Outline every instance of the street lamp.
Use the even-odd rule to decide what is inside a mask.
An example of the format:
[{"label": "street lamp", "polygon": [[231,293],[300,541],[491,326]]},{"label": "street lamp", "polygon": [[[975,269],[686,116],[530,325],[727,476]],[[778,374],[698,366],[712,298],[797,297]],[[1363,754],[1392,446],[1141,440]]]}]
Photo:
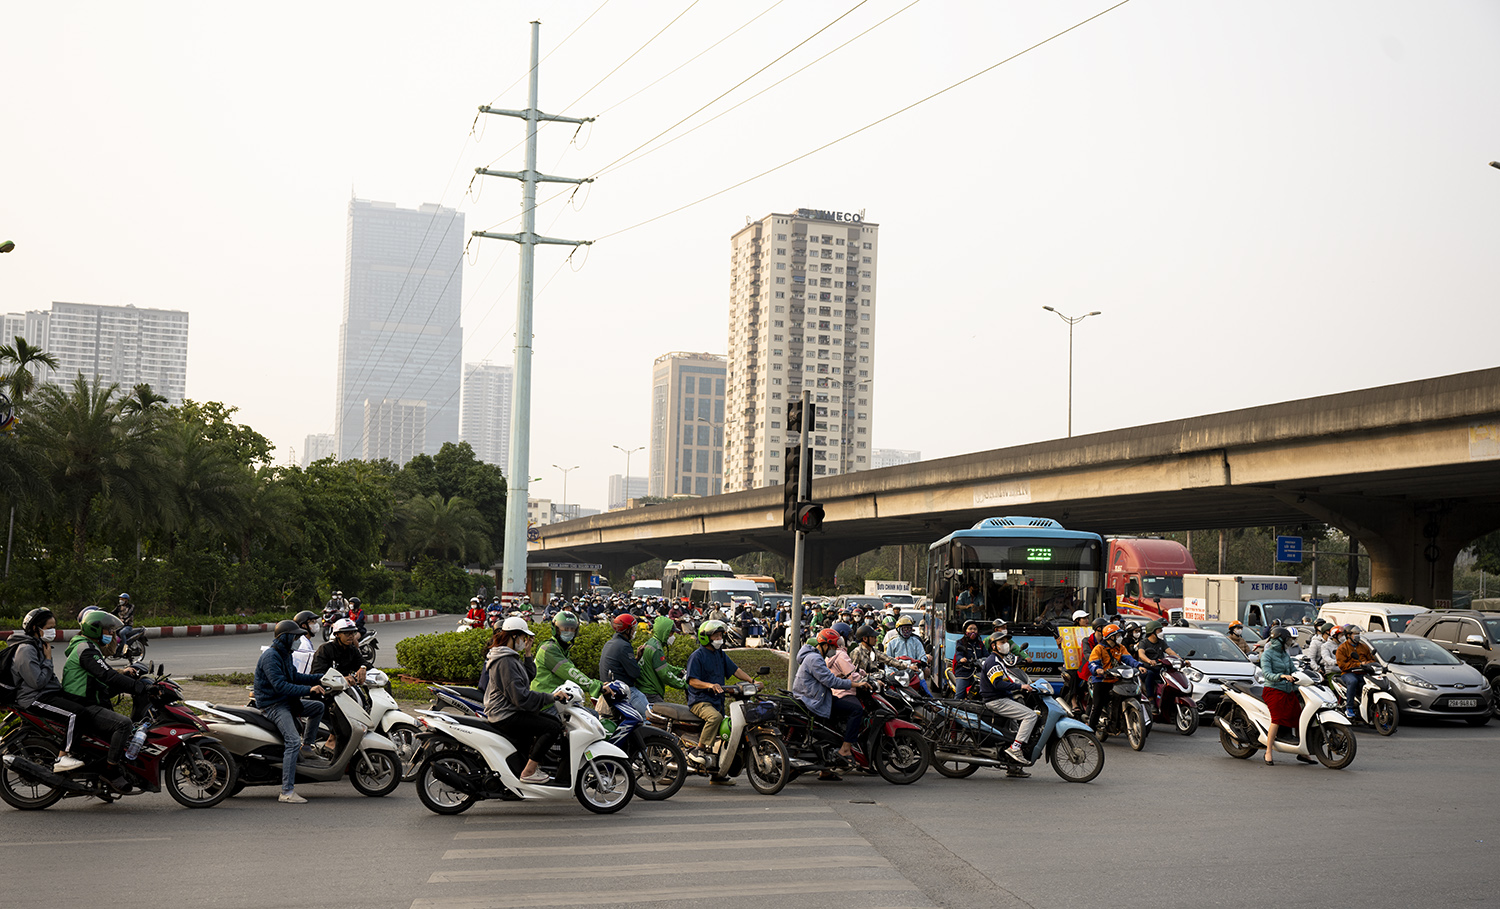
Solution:
[{"label": "street lamp", "polygon": [[563,510],[566,514],[568,504],[566,490],[568,474],[572,469],[578,469],[578,465],[565,468],[553,463],[553,467],[563,472],[563,503],[562,501]]},{"label": "street lamp", "polygon": [[0,241],[0,253],[7,253],[12,252],[15,248],[15,244],[13,240]]},{"label": "street lamp", "polygon": [[645,446],[642,446],[631,449],[626,449],[618,445],[611,446],[625,453],[626,459],[626,469],[624,485],[622,491],[622,507],[626,504],[628,504],[630,487],[630,457],[634,452],[642,450]]},{"label": "street lamp", "polygon": [[[1490,166],[1495,168],[1500,169],[1500,161],[1489,161]],[[8,251],[7,249],[3,251]]]},{"label": "street lamp", "polygon": [[1057,315],[1069,325],[1069,366],[1067,418],[1067,435],[1071,439],[1072,431],[1071,419],[1073,374],[1073,338],[1074,326],[1088,317],[1101,315],[1101,311],[1093,311],[1077,317],[1069,317],[1059,312],[1049,305],[1045,305],[1041,308]]}]

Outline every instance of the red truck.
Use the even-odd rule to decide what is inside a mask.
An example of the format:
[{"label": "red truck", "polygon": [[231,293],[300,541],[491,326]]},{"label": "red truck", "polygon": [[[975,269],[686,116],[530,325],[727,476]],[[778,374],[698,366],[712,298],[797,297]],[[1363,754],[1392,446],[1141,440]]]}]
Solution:
[{"label": "red truck", "polygon": [[1124,538],[1109,539],[1106,586],[1115,591],[1120,613],[1167,620],[1170,610],[1181,609],[1183,604],[1183,576],[1197,570],[1189,551],[1177,541],[1155,538]]}]

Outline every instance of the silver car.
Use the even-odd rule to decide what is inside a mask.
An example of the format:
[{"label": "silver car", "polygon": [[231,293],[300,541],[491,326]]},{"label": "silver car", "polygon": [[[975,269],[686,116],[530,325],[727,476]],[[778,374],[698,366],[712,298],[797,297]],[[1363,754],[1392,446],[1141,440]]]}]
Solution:
[{"label": "silver car", "polygon": [[1421,716],[1465,720],[1471,725],[1482,726],[1491,718],[1491,700],[1495,694],[1490,684],[1478,670],[1457,658],[1437,644],[1421,636],[1397,633],[1365,633],[1362,638],[1375,652],[1379,661],[1387,670],[1386,679],[1402,716]]},{"label": "silver car", "polygon": [[1168,626],[1162,629],[1161,635],[1173,652],[1190,663],[1186,673],[1193,686],[1192,694],[1201,714],[1212,714],[1221,698],[1222,686],[1213,680],[1235,680],[1253,684],[1256,667],[1225,634],[1204,628]]}]

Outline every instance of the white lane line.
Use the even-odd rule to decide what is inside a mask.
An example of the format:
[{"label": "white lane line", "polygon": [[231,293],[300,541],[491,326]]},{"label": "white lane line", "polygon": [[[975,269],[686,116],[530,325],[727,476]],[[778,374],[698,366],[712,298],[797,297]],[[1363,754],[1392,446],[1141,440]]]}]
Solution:
[{"label": "white lane line", "polygon": [[[443,860],[486,858],[519,858],[541,856],[597,856],[602,848],[607,848],[611,854],[661,852],[665,847],[660,842],[644,843],[612,844],[606,847],[591,844],[583,846],[571,847],[565,845],[515,848],[451,849],[444,853]],[[711,842],[674,844],[669,847],[675,852],[765,848],[834,846],[862,846],[873,849],[864,838],[856,836],[845,837],[825,836],[805,838],[783,838],[731,841],[722,839]]]},{"label": "white lane line", "polygon": [[[763,817],[793,814],[832,814],[833,809],[829,807],[810,807],[778,806],[759,809],[737,808],[695,810],[686,809],[669,810],[664,806],[653,806],[643,815],[629,817],[632,824],[650,820],[659,820],[667,824],[681,824],[684,818],[709,817]],[[464,825],[501,824],[513,826],[521,822],[513,815],[496,814],[463,818]],[[592,833],[599,828],[591,828]]]},{"label": "white lane line", "polygon": [[705,888],[701,885],[631,891],[622,893],[590,892],[559,892],[471,897],[417,899],[412,902],[411,909],[520,909],[543,906],[591,906],[606,902],[611,904],[689,900],[742,898],[748,896],[796,896],[812,893],[851,892],[910,892],[918,889],[916,885],[904,879],[891,879],[880,881],[861,880],[842,881],[804,880],[758,884],[744,884],[705,893]]},{"label": "white lane line", "polygon": [[849,824],[841,819],[823,820],[800,819],[793,821],[768,820],[750,823],[709,823],[705,824],[683,823],[667,825],[622,826],[617,829],[604,829],[597,825],[571,827],[518,830],[489,830],[460,832],[455,835],[454,840],[519,839],[532,839],[542,837],[599,836],[614,834],[623,835],[638,835],[643,832],[654,831],[665,826],[679,836],[718,833],[727,834],[742,831],[786,830],[791,824],[798,830],[839,828],[851,829]]},{"label": "white lane line", "polygon": [[[742,872],[759,872],[805,870],[823,870],[851,868],[892,868],[891,863],[881,855],[867,856],[826,856],[772,860],[761,860],[681,862],[608,866],[588,866],[589,875],[604,878],[668,875],[680,876],[699,872],[708,875]],[[494,882],[556,879],[576,879],[579,873],[578,867],[553,868],[541,867],[434,872],[427,883]]]},{"label": "white lane line", "polygon": [[131,837],[127,838],[90,839],[59,841],[34,841],[12,842],[0,842],[0,848],[13,848],[43,846],[80,845],[106,844],[136,842],[169,841],[172,837]]}]

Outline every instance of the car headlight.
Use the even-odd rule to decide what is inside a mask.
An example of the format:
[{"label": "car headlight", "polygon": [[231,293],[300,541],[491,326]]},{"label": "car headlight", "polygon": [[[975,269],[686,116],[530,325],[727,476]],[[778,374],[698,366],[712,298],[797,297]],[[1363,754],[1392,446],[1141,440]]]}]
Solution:
[{"label": "car headlight", "polygon": [[1395,677],[1405,684],[1418,688],[1432,690],[1438,690],[1436,686],[1424,680],[1410,675],[1399,674]]},{"label": "car headlight", "polygon": [[1480,691],[1488,691],[1491,687],[1490,681],[1486,678],[1482,678],[1479,688]]},{"label": "car headlight", "polygon": [[1203,681],[1204,675],[1201,671],[1193,667],[1189,667],[1184,671],[1189,680],[1195,683]]}]

